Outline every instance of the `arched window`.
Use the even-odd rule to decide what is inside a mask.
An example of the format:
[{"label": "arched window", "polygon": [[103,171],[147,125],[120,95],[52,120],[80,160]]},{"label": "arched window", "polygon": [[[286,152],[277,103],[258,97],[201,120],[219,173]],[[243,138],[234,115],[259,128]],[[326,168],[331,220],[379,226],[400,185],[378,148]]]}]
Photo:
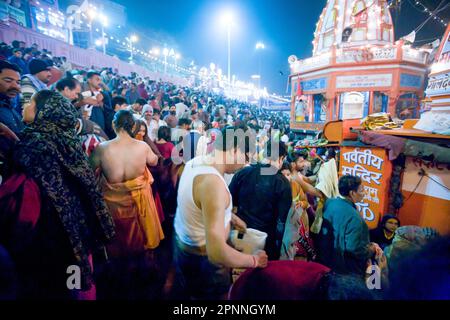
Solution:
[{"label": "arched window", "polygon": [[325,23],[324,27],[324,31],[330,31],[330,30],[335,28],[336,27],[337,19],[337,13],[338,15],[337,9],[333,9],[330,14],[329,16],[328,14],[327,20]]},{"label": "arched window", "polygon": [[382,36],[383,36],[382,40],[389,42],[391,41],[391,30],[392,29],[384,27],[386,28],[383,28],[383,32]]},{"label": "arched window", "polygon": [[331,47],[334,44],[335,40],[335,31],[337,24],[337,19],[338,13],[337,9],[332,9],[328,16],[327,17],[324,25],[322,31],[323,29],[323,36],[322,47],[325,48]]},{"label": "arched window", "polygon": [[381,12],[382,22],[385,24],[392,25],[392,22],[391,17],[389,11],[388,7],[387,9],[387,3],[386,6],[382,7]]},{"label": "arched window", "polygon": [[352,14],[355,20],[356,25],[357,24],[362,23],[367,23],[367,8],[365,2],[362,0],[358,0],[360,1],[356,1],[354,6]]},{"label": "arched window", "polygon": [[364,0],[359,0],[354,3],[352,14],[353,32],[352,37],[352,41],[363,41],[367,40],[367,30],[368,10]]}]

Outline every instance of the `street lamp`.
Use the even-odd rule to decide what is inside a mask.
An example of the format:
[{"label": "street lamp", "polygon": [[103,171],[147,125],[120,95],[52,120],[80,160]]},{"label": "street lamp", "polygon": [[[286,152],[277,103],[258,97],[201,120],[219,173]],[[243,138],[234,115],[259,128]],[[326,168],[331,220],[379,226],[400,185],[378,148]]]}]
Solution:
[{"label": "street lamp", "polygon": [[90,31],[89,38],[89,43],[91,49],[93,46],[93,29],[92,27],[93,21],[95,18],[97,14],[97,12],[92,8],[90,9],[89,9],[87,13],[89,18],[89,33]]},{"label": "street lamp", "polygon": [[164,74],[168,73],[167,72],[167,58],[169,54],[169,49],[165,48],[163,49],[164,61]]},{"label": "street lamp", "polygon": [[228,80],[231,85],[231,29],[233,25],[234,21],[233,15],[232,12],[225,12],[222,17],[222,20],[224,24],[227,28],[228,56]]},{"label": "street lamp", "polygon": [[177,62],[181,57],[182,56],[178,53],[177,52],[174,56],[175,62],[175,67],[177,67]]},{"label": "street lamp", "polygon": [[[259,53],[258,58],[258,72],[259,76],[258,81],[258,88],[260,91],[261,87],[261,75],[262,57],[262,53]],[[257,51],[261,50],[261,51],[265,49],[265,44],[260,41],[258,42],[257,42],[255,47]]]},{"label": "street lamp", "polygon": [[261,49],[265,49],[265,47],[264,43],[260,42],[257,42],[256,47],[257,50]]},{"label": "street lamp", "polygon": [[107,55],[106,54],[106,39],[104,29],[108,24],[108,19],[105,15],[101,14],[99,16],[101,24],[102,39],[103,47],[103,54]]},{"label": "street lamp", "polygon": [[158,48],[153,48],[152,51],[153,55],[158,56],[159,56],[160,52],[160,49]]},{"label": "street lamp", "polygon": [[130,58],[131,62],[133,62],[134,55],[133,54],[133,43],[135,43],[139,40],[137,36],[135,35],[131,35],[131,36],[126,38],[126,39],[129,43],[131,53],[131,57]]}]

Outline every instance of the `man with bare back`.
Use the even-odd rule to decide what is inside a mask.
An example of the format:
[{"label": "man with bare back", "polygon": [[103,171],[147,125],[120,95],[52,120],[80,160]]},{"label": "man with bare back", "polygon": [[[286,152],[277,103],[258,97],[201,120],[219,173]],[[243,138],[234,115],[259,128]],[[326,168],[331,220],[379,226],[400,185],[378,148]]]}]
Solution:
[{"label": "man with bare back", "polygon": [[113,257],[119,257],[137,254],[156,248],[164,237],[151,190],[153,178],[148,168],[157,164],[157,157],[146,143],[135,139],[132,134],[135,122],[132,113],[127,110],[120,110],[114,117],[113,126],[117,135],[115,139],[102,143],[94,150],[90,160],[94,169],[101,168],[101,184],[106,202],[114,219],[116,225],[117,237],[109,247],[109,255]]}]

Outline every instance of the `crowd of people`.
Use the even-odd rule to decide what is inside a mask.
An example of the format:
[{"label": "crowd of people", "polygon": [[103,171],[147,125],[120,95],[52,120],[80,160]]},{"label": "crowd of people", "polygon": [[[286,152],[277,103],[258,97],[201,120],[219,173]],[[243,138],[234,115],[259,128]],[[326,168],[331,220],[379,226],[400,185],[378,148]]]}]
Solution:
[{"label": "crowd of people", "polygon": [[[270,113],[250,104],[226,98],[223,94],[203,88],[181,87],[132,74],[128,78],[108,68],[75,69],[64,58],[53,58],[47,51],[15,41],[11,46],[1,44],[0,73],[0,263],[1,270],[0,298],[96,299],[305,299],[448,298],[448,240],[425,228],[402,226],[396,215],[385,215],[378,229],[370,231],[355,205],[365,197],[360,177],[344,176],[338,179],[338,150],[327,148],[312,150],[298,146],[286,115]],[[244,234],[252,228],[267,234],[264,250],[249,253],[241,252],[228,242],[231,228]],[[408,273],[399,272],[412,257],[425,266],[433,265],[434,270],[423,290],[405,279],[417,272],[422,276],[425,271],[408,268]],[[383,287],[371,292],[367,283],[371,281],[372,269],[380,278]],[[74,266],[80,275],[70,283],[67,269]],[[233,283],[231,269],[248,269]],[[438,260],[423,261],[424,257],[434,257]],[[239,132],[245,134],[244,139],[238,139]]]}]

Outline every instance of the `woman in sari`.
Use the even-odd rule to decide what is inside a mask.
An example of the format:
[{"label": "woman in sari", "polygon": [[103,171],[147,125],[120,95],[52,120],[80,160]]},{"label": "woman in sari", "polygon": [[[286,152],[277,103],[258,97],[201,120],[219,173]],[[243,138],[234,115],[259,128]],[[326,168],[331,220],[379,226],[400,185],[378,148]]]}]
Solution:
[{"label": "woman in sari", "polygon": [[90,158],[91,164],[95,169],[101,168],[100,184],[107,204],[115,221],[117,234],[116,238],[108,247],[108,253],[111,258],[111,264],[106,269],[100,282],[101,299],[125,299],[151,298],[147,295],[156,292],[156,290],[149,290],[144,283],[159,273],[151,269],[155,264],[154,250],[158,247],[164,236],[150,185],[155,181],[148,168],[157,164],[158,158],[145,142],[134,139],[133,131],[135,127],[135,121],[131,112],[127,110],[121,110],[114,115],[113,128],[117,135],[115,139],[102,143],[95,149]]},{"label": "woman in sari", "polygon": [[163,206],[160,195],[160,180],[161,170],[163,163],[164,158],[161,154],[155,142],[150,139],[148,135],[148,129],[147,125],[144,120],[135,120],[135,125],[134,129],[133,134],[136,140],[143,141],[149,145],[149,146],[158,158],[158,164],[150,168],[150,172],[153,176],[154,180],[152,184],[152,192],[160,221],[163,224],[165,217]]},{"label": "woman in sari", "polygon": [[67,289],[68,276],[67,271],[69,266],[77,266],[81,272],[81,288],[83,292],[93,287],[92,262],[91,258],[93,253],[104,252],[104,245],[112,239],[115,233],[113,221],[95,181],[95,176],[83,152],[80,141],[75,132],[75,125],[77,121],[77,111],[61,94],[47,90],[42,90],[33,96],[30,103],[24,106],[23,119],[28,125],[21,134],[21,140],[17,144],[14,153],[14,159],[19,171],[25,173],[27,177],[32,178],[39,188],[41,207],[38,220],[27,241],[17,253],[17,266],[21,275],[22,297],[56,299],[79,298],[79,291]]},{"label": "woman in sari", "polygon": [[[280,169],[281,173],[289,180],[291,184],[293,204],[287,222],[294,226],[295,226],[295,231],[290,233],[285,231],[285,238],[282,240],[286,243],[284,256],[286,259],[288,255],[291,260],[300,260],[304,261],[311,260],[315,260],[316,254],[313,245],[312,239],[310,235],[308,215],[306,211],[309,207],[309,203],[307,197],[299,183],[291,177],[296,174],[296,170],[294,170],[293,163],[289,163],[285,162]],[[295,250],[292,251],[291,246],[295,244]],[[296,243],[293,243],[294,238]],[[292,228],[286,229],[293,230]]]},{"label": "woman in sari", "polygon": [[117,135],[115,139],[100,144],[94,151],[90,158],[93,169],[100,168],[102,173],[100,182],[106,202],[116,223],[117,236],[115,240],[107,249],[112,257],[119,257],[142,253],[150,249],[155,249],[164,237],[162,231],[151,189],[151,185],[154,180],[147,166],[153,166],[157,164],[158,158],[146,143],[134,139],[133,132],[135,121],[131,113],[126,110],[120,110],[114,117],[113,126]]},{"label": "woman in sari", "polygon": [[167,126],[161,126],[158,130],[158,138],[156,142],[156,145],[162,156],[163,156],[164,160],[170,159],[174,148],[174,146],[171,141],[171,129]]}]

